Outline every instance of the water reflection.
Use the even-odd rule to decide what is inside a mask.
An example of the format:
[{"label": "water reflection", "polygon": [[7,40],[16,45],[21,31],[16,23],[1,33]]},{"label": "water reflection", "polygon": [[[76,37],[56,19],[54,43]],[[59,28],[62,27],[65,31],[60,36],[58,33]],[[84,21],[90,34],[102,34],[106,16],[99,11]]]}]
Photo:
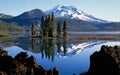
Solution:
[{"label": "water reflection", "polygon": [[[117,44],[118,45],[120,45],[120,42],[114,41],[116,42],[100,41],[94,41],[92,40],[88,41],[80,40],[76,40],[72,39],[72,38],[68,40],[62,39],[44,39],[36,38],[24,37],[20,37],[18,38],[14,38],[6,40],[4,41],[18,42],[17,46],[15,46],[9,47],[4,49],[8,51],[9,51],[10,55],[14,57],[17,54],[22,51],[24,51],[28,53],[30,57],[30,55],[34,56],[36,58],[37,64],[41,65],[48,69],[50,69],[54,67],[57,67],[60,71],[61,75],[73,75],[71,74],[76,73],[78,75],[79,73],[86,72],[88,70],[89,66],[89,58],[92,53],[96,51],[99,51],[101,46],[104,45],[108,45],[113,46]],[[64,58],[65,57],[67,58]]]},{"label": "water reflection", "polygon": [[67,45],[66,47],[67,43],[67,40],[65,39],[63,39],[63,44],[64,56],[66,56],[66,55],[67,49],[66,51]]},{"label": "water reflection", "polygon": [[[67,47],[67,40],[65,39],[39,39],[39,40],[35,38],[32,38],[31,41],[31,50],[32,52],[36,52],[36,50],[40,52],[41,54],[42,59],[44,59],[44,58],[52,61],[53,63],[54,61],[54,59],[56,54],[60,55],[62,51],[61,52],[61,47],[63,47],[64,56],[66,56],[67,49],[66,51]],[[38,43],[39,41],[39,45]]]},{"label": "water reflection", "polygon": [[59,40],[58,38],[56,42],[58,55],[60,55],[61,49],[62,44],[60,39]]},{"label": "water reflection", "polygon": [[40,40],[40,51],[43,59],[45,57],[47,59],[54,61],[55,52],[54,51],[54,45],[55,47],[54,39],[42,39],[44,40]]},{"label": "water reflection", "polygon": [[34,38],[31,39],[31,45],[32,51],[33,53],[36,49],[35,50],[36,39]]}]

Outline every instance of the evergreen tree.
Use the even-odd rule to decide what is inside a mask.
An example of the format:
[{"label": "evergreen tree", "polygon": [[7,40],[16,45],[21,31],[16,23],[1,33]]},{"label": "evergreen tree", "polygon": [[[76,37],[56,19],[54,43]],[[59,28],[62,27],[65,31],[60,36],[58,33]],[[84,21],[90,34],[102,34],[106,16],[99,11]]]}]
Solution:
[{"label": "evergreen tree", "polygon": [[48,27],[48,37],[53,37],[52,31],[53,29],[52,24],[51,17],[52,16],[48,15],[48,25],[47,23]]},{"label": "evergreen tree", "polygon": [[66,28],[67,24],[66,20],[64,20],[63,27],[63,38],[66,39],[67,37],[67,26]]},{"label": "evergreen tree", "polygon": [[41,26],[40,29],[41,27],[40,31],[40,35],[44,37],[54,37],[55,31],[55,19],[54,14],[53,12],[51,16],[49,15],[44,18],[42,15],[41,22]]},{"label": "evergreen tree", "polygon": [[52,24],[51,29],[52,33],[51,36],[54,37],[55,32],[56,34],[55,23],[55,17],[53,12],[52,11],[51,20],[51,26]]},{"label": "evergreen tree", "polygon": [[61,25],[60,21],[58,21],[57,30],[57,37],[60,38],[61,36]]},{"label": "evergreen tree", "polygon": [[41,25],[40,26],[40,37],[43,37],[43,31]]},{"label": "evergreen tree", "polygon": [[45,31],[44,19],[44,16],[42,16],[41,20],[40,31],[40,36],[43,37],[43,31]]},{"label": "evergreen tree", "polygon": [[42,16],[41,21],[41,29],[44,30],[44,16]]},{"label": "evergreen tree", "polygon": [[32,36],[35,36],[36,35],[36,31],[34,23],[32,23],[31,32]]},{"label": "evergreen tree", "polygon": [[48,17],[46,15],[44,25],[44,29],[43,33],[44,37],[48,37]]}]

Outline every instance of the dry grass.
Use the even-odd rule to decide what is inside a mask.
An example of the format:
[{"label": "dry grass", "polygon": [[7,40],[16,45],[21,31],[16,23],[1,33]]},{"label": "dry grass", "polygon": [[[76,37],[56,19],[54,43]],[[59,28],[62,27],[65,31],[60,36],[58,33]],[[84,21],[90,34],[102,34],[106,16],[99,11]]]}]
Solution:
[{"label": "dry grass", "polygon": [[73,37],[74,40],[118,40],[119,38],[115,36],[81,36],[77,37]]}]

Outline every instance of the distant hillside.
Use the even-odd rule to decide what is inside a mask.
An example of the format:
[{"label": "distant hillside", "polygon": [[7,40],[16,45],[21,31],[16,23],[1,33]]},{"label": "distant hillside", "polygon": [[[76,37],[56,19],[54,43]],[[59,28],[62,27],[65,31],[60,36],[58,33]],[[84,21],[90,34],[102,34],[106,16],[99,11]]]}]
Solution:
[{"label": "distant hillside", "polygon": [[14,17],[10,15],[7,15],[0,13],[0,19],[9,19]]},{"label": "distant hillside", "polygon": [[35,22],[35,24],[39,24],[41,17],[45,15],[43,11],[39,9],[35,9],[30,11],[25,12],[18,16],[14,17],[10,19],[1,19],[6,22],[11,23],[11,22],[14,23],[18,24],[18,25],[30,27],[30,24],[31,26],[32,22]]},{"label": "distant hillside", "polygon": [[23,28],[19,26],[14,24],[8,23],[1,21],[0,22],[0,32],[19,32],[24,31],[24,28]]},{"label": "distant hillside", "polygon": [[[70,19],[66,19],[67,21],[67,30],[70,31],[77,31],[75,32],[80,31],[120,31],[120,22],[115,22],[105,23],[91,22],[87,22],[82,20]],[[66,18],[57,18],[56,20],[56,24],[58,20],[61,20],[62,21]]]}]

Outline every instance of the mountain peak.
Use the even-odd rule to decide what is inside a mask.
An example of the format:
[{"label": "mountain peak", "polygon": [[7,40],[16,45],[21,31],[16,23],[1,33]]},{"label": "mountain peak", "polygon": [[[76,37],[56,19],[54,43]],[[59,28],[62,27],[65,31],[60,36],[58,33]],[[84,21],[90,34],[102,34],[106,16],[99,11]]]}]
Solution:
[{"label": "mountain peak", "polygon": [[35,9],[28,11],[21,14],[22,15],[17,16],[18,19],[27,19],[36,18],[40,18],[42,16],[40,15],[45,15],[43,11],[39,9]]},{"label": "mountain peak", "polygon": [[59,8],[70,9],[75,9],[77,8],[71,5],[70,6],[66,5],[58,5],[54,8]]},{"label": "mountain peak", "polygon": [[86,21],[91,22],[100,22],[104,23],[107,22],[107,21],[93,17],[92,15],[89,15],[80,10],[79,10],[75,7],[71,5],[72,6],[64,5],[58,5],[52,9],[45,12],[47,15],[52,13],[53,11],[56,17],[61,17],[73,19],[77,19]]}]

